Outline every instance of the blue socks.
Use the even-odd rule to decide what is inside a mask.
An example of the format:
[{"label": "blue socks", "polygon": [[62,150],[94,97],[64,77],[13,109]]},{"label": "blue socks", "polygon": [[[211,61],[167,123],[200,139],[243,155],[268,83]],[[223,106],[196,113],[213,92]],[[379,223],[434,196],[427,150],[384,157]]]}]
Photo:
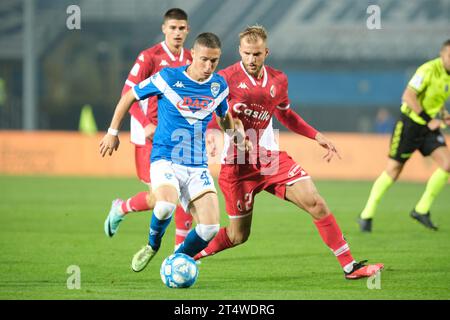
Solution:
[{"label": "blue socks", "polygon": [[188,234],[185,239],[185,240],[176,251],[175,253],[183,253],[192,257],[199,252],[205,248],[206,248],[209,242],[204,240],[199,236],[194,227]]},{"label": "blue socks", "polygon": [[161,242],[161,240],[166,230],[170,223],[172,216],[164,220],[161,220],[156,217],[154,213],[152,215],[150,226],[149,239],[148,243],[152,248],[152,249],[156,251],[160,248]]}]

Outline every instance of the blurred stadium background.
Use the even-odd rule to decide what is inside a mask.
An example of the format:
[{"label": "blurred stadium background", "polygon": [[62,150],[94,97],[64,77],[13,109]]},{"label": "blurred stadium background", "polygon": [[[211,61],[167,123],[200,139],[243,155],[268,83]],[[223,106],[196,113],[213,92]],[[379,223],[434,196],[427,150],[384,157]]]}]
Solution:
[{"label": "blurred stadium background", "polygon": [[[441,44],[450,34],[450,0],[413,0],[409,1],[387,0],[292,0],[280,1],[262,0],[220,1],[212,0],[174,0],[170,1],[144,0],[57,0],[1,0],[0,6],[0,129],[77,130],[81,107],[86,104],[92,105],[99,130],[105,130],[128,73],[138,52],[162,39],[160,28],[162,15],[170,7],[181,7],[189,13],[191,32],[186,43],[189,48],[196,34],[205,31],[217,32],[223,42],[223,55],[219,68],[225,67],[239,59],[237,35],[245,26],[257,23],[264,25],[269,31],[269,46],[272,50],[268,63],[287,72],[290,82],[290,97],[296,110],[317,127],[326,131],[376,132],[376,115],[382,107],[393,116],[397,115],[401,95],[408,80],[417,67],[425,61],[437,56]],[[369,14],[365,11],[370,4],[380,5],[382,30],[369,30],[365,24]],[[81,30],[70,30],[66,27],[67,7],[74,4],[81,8]]]},{"label": "blurred stadium background", "polygon": [[[413,0],[409,1],[387,0],[298,0],[292,1],[252,0],[232,1],[206,0],[168,1],[146,0],[1,0],[0,6],[0,174],[49,174],[134,176],[132,146],[123,142],[117,157],[102,163],[95,150],[101,133],[106,130],[127,75],[140,51],[164,39],[161,32],[162,16],[170,7],[182,7],[189,15],[191,30],[185,46],[190,47],[196,35],[206,31],[216,32],[223,40],[223,54],[219,67],[223,68],[238,60],[238,34],[244,27],[258,23],[265,26],[269,33],[269,47],[272,51],[266,63],[286,72],[289,79],[289,92],[293,108],[320,131],[339,133],[332,137],[340,148],[345,160],[324,168],[320,162],[321,150],[304,139],[285,139],[282,127],[274,118],[274,126],[281,130],[281,144],[317,178],[373,179],[384,167],[389,135],[399,112],[401,96],[407,82],[418,66],[438,55],[442,42],[450,37],[450,0]],[[81,142],[74,135],[79,128],[81,111],[85,105],[91,106],[99,136]],[[407,180],[425,181],[433,169],[430,161],[415,156],[401,177]],[[379,5],[381,16],[381,29],[370,30],[367,25],[369,5]],[[71,4],[79,8],[80,29],[70,29],[67,23],[75,22]],[[39,129],[39,143],[21,133]],[[124,130],[129,130],[129,121],[124,121]],[[128,141],[126,134],[122,134],[122,141]],[[76,148],[77,158],[72,156]]]}]

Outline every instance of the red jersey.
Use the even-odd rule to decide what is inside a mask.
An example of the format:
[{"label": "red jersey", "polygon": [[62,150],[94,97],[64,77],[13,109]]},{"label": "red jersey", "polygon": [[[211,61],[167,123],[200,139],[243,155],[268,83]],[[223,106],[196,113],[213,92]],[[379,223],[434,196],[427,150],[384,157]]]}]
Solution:
[{"label": "red jersey", "polygon": [[[290,102],[288,96],[288,83],[287,76],[282,72],[268,66],[263,66],[262,70],[263,75],[260,79],[256,79],[247,73],[241,61],[219,72],[226,80],[229,86],[230,91],[228,100],[232,116],[241,120],[248,136],[250,131],[252,131],[256,140],[252,139],[254,149],[262,147],[268,150],[279,150],[278,142],[273,131],[272,120],[272,115],[276,112],[282,112],[290,109]],[[230,147],[230,140],[228,136],[224,135],[225,139],[224,144],[223,159],[237,158],[236,157],[234,148]]]},{"label": "red jersey", "polygon": [[[166,67],[177,67],[192,63],[192,58],[189,50],[182,48],[179,56],[175,56],[169,49],[164,41],[150,48],[146,49],[139,54],[129,74],[122,91],[122,95],[134,86]],[[145,145],[146,141],[144,131],[144,127],[151,123],[157,125],[157,97],[152,98],[134,103],[130,109],[131,119],[130,132],[131,142],[137,145]]]}]

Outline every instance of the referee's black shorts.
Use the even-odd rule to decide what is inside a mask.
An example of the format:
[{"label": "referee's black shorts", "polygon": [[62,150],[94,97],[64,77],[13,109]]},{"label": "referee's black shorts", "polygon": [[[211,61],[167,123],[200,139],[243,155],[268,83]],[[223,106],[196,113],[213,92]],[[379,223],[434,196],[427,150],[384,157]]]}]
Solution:
[{"label": "referee's black shorts", "polygon": [[428,156],[436,149],[442,146],[446,146],[445,138],[439,129],[434,131],[432,131],[425,125],[418,124],[404,114],[402,113],[394,128],[391,138],[389,153],[389,158],[393,159],[404,164],[409,159],[415,150],[419,150],[423,156]]}]

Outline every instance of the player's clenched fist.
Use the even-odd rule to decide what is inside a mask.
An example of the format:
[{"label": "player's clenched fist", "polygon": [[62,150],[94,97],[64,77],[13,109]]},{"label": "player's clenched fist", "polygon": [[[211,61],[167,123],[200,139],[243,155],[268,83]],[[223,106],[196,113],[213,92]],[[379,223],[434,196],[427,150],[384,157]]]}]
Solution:
[{"label": "player's clenched fist", "polygon": [[108,134],[105,135],[101,141],[99,146],[100,154],[101,154],[103,158],[108,152],[110,156],[111,156],[114,150],[118,151],[117,150],[119,146],[120,142],[118,136],[112,135],[108,133]]}]

